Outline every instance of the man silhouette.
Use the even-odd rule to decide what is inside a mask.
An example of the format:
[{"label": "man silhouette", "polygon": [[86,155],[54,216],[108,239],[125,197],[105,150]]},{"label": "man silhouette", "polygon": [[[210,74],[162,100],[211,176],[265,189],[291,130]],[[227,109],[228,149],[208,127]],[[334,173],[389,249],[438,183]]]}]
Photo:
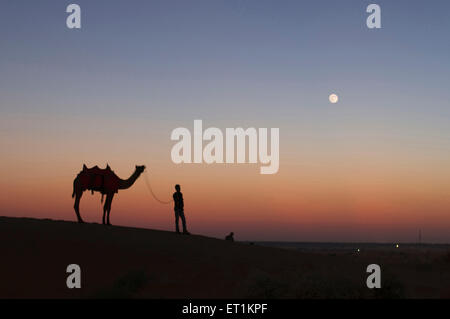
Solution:
[{"label": "man silhouette", "polygon": [[183,229],[183,234],[184,234],[188,235],[189,233],[186,228],[186,222],[184,212],[184,205],[183,196],[181,192],[180,191],[180,185],[176,184],[175,187],[176,192],[173,194],[174,206],[175,216],[176,232],[180,234],[179,227],[179,218],[181,217]]}]

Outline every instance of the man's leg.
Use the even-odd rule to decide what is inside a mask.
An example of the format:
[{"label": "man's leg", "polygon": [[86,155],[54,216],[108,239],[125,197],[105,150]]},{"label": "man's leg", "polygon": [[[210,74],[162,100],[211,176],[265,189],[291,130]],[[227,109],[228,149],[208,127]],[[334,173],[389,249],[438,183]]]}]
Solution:
[{"label": "man's leg", "polygon": [[176,232],[179,233],[179,214],[177,210],[175,210],[175,218]]},{"label": "man's leg", "polygon": [[184,213],[184,211],[182,211],[181,210],[180,215],[182,222],[183,229],[183,233],[188,233],[186,226],[186,221]]}]

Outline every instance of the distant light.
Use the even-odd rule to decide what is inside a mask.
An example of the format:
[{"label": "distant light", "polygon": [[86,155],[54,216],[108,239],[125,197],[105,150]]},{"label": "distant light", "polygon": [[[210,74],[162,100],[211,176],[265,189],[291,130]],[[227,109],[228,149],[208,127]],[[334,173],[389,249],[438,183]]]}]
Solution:
[{"label": "distant light", "polygon": [[357,252],[360,252],[360,249],[357,249]]},{"label": "distant light", "polygon": [[339,98],[338,99],[338,95],[337,95],[333,93],[334,94],[329,95],[329,99],[330,103],[334,104],[338,102]]},{"label": "distant light", "polygon": [[396,248],[399,248],[399,245],[397,243]]}]

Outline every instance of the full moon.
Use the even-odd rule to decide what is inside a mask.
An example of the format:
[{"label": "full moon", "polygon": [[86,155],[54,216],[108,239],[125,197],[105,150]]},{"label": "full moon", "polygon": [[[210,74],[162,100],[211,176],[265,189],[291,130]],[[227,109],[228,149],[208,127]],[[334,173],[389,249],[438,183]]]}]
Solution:
[{"label": "full moon", "polygon": [[334,104],[337,103],[339,98],[338,97],[336,94],[331,94],[329,97],[329,99],[330,103]]}]

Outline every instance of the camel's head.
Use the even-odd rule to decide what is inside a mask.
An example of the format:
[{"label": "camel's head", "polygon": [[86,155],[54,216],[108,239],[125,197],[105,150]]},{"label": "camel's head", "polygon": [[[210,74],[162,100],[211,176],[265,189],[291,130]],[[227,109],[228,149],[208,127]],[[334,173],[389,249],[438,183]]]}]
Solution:
[{"label": "camel's head", "polygon": [[136,165],[136,170],[139,174],[143,173],[146,167],[144,166],[146,165],[142,165],[140,166]]}]

